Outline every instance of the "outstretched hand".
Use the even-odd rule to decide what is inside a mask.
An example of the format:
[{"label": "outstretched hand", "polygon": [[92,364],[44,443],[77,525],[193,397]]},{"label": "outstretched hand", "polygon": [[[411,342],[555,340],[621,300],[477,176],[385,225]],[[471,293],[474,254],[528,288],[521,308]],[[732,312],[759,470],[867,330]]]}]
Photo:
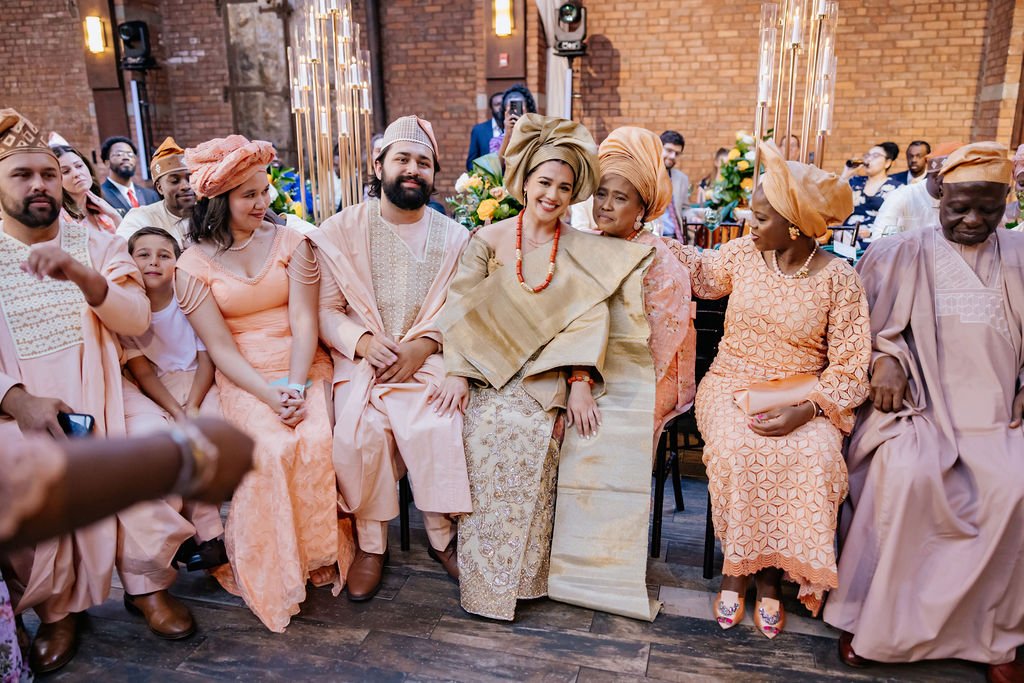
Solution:
[{"label": "outstretched hand", "polygon": [[428,393],[427,403],[432,405],[435,413],[446,416],[451,416],[458,412],[464,414],[468,406],[469,397],[468,382],[465,377],[457,376],[448,376],[440,386],[432,386]]}]

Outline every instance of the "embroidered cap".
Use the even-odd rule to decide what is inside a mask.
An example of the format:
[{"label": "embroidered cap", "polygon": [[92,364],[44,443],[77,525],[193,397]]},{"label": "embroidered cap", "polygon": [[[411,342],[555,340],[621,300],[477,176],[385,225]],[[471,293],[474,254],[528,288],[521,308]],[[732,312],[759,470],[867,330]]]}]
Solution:
[{"label": "embroidered cap", "polygon": [[172,172],[178,171],[189,172],[184,160],[184,149],[180,148],[171,137],[167,137],[156,150],[150,163],[151,175],[154,181]]},{"label": "embroidered cap", "polygon": [[375,160],[381,160],[389,146],[395,142],[404,141],[421,144],[431,149],[433,153],[435,162],[435,170],[439,170],[438,156],[439,156],[437,143],[430,122],[413,115],[398,118],[388,126],[384,134],[381,146],[381,151]]},{"label": "embroidered cap", "polygon": [[57,158],[47,143],[46,138],[34,124],[15,110],[10,108],[0,109],[0,160],[17,153],[44,153]]}]

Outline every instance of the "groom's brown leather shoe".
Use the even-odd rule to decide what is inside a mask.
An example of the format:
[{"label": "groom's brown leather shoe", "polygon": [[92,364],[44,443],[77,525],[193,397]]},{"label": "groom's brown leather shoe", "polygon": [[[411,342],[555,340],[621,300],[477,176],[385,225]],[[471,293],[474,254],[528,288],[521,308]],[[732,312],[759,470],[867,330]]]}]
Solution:
[{"label": "groom's brown leather shoe", "polygon": [[160,590],[150,594],[134,596],[125,593],[124,598],[124,604],[126,608],[130,612],[144,616],[151,631],[160,638],[167,640],[174,640],[186,638],[194,634],[196,629],[194,621],[187,607],[175,598],[166,590]]},{"label": "groom's brown leather shoe", "polygon": [[77,648],[78,640],[77,626],[78,614],[72,613],[57,622],[40,624],[30,650],[29,663],[33,671],[40,674],[56,671],[66,665],[74,656]]},{"label": "groom's brown leather shoe", "polygon": [[1020,683],[1024,682],[1024,655],[1020,649],[1018,649],[1015,659],[1008,663],[997,665],[989,665],[987,673],[987,680],[993,683]]},{"label": "groom's brown leather shoe", "polygon": [[441,551],[437,551],[433,547],[428,545],[428,555],[443,566],[449,577],[457,581],[459,580],[459,571],[457,551],[457,537],[453,537],[446,548]]},{"label": "groom's brown leather shoe", "polygon": [[348,572],[347,579],[348,598],[352,601],[360,602],[372,599],[380,589],[384,565],[387,559],[387,553],[377,554],[368,553],[358,548]]}]

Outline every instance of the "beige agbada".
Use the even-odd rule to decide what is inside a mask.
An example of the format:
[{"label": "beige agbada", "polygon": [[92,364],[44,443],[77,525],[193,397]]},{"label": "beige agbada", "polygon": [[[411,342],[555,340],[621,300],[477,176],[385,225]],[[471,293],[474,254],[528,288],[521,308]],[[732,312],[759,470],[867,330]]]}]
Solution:
[{"label": "beige agbada", "polygon": [[[334,366],[334,460],[341,492],[341,507],[356,516],[360,547],[367,552],[383,553],[387,531],[381,528],[375,541],[367,536],[399,513],[396,485],[403,465],[408,469],[417,507],[423,512],[431,543],[438,551],[446,548],[451,534],[442,515],[468,512],[471,507],[462,438],[462,416],[442,417],[426,402],[429,389],[445,379],[441,353],[432,354],[408,384],[378,383],[371,363],[354,355],[357,342],[364,333],[390,337],[382,312],[381,299],[423,296],[422,301],[411,302],[418,311],[407,330],[395,342],[427,338],[442,342],[436,321],[469,233],[463,227],[428,207],[417,226],[389,226],[380,219],[378,199],[344,209],[307,235],[316,247],[322,271],[320,322],[320,336],[331,349]],[[387,267],[395,271],[394,290],[375,292],[371,261],[375,254],[370,236],[375,226],[397,250],[392,252]],[[441,247],[436,273],[430,284],[396,276],[427,257],[432,248]],[[377,256],[386,257],[378,248]]]}]

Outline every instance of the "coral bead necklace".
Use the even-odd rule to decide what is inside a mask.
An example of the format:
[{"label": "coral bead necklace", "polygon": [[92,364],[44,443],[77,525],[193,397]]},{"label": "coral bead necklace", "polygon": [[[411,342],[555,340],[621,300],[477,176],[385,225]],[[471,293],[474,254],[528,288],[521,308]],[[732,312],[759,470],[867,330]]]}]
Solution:
[{"label": "coral bead necklace", "polygon": [[548,273],[543,283],[536,287],[532,287],[526,284],[522,272],[522,264],[523,256],[522,249],[523,215],[524,211],[519,214],[517,221],[515,237],[516,271],[517,279],[524,290],[530,293],[539,293],[548,287],[552,280],[555,270],[555,264],[560,235],[561,225],[559,222],[556,226],[549,261]]}]

